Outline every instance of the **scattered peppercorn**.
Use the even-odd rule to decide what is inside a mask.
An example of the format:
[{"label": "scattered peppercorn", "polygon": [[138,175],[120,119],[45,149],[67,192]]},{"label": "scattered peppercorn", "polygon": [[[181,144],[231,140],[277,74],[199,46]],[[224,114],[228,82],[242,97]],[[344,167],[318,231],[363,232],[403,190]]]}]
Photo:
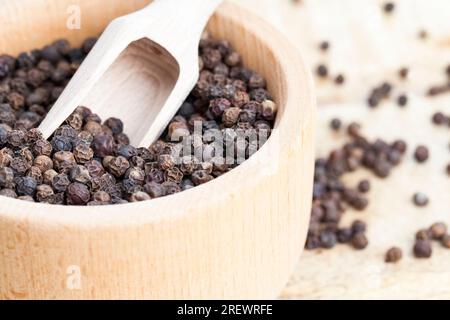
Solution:
[{"label": "scattered peppercorn", "polygon": [[325,65],[321,64],[319,65],[318,65],[316,69],[316,73],[319,77],[324,78],[328,76],[328,69]]},{"label": "scattered peppercorn", "polygon": [[401,79],[406,79],[408,77],[409,73],[409,69],[406,67],[404,67],[399,70],[399,75]]},{"label": "scattered peppercorn", "polygon": [[430,258],[432,254],[432,250],[431,243],[429,240],[416,240],[413,250],[415,257],[420,258]]},{"label": "scattered peppercorn", "polygon": [[339,229],[337,232],[337,239],[339,243],[348,243],[352,240],[353,234],[353,232],[351,228],[342,228],[344,229]]},{"label": "scattered peppercorn", "polygon": [[336,118],[334,118],[330,123],[330,127],[335,131],[341,130],[339,129],[342,127],[342,123],[340,119]]},{"label": "scattered peppercorn", "polygon": [[385,258],[385,262],[388,263],[395,263],[402,259],[402,251],[400,248],[396,247],[391,247],[386,253]]},{"label": "scattered peppercorn", "polygon": [[422,207],[426,206],[429,202],[429,199],[427,195],[423,193],[419,192],[417,193],[415,193],[413,197],[413,201],[416,206]]},{"label": "scattered peppercorn", "polygon": [[358,233],[353,236],[352,243],[353,247],[358,250],[362,250],[366,248],[368,244],[368,240],[364,233]]},{"label": "scattered peppercorn", "polygon": [[389,14],[393,12],[395,8],[395,4],[391,2],[387,2],[383,5],[383,9],[385,13]]},{"label": "scattered peppercorn", "polygon": [[450,123],[450,117],[445,116],[442,112],[438,112],[434,113],[432,118],[432,122],[437,125],[441,125]]},{"label": "scattered peppercorn", "polygon": [[408,101],[408,97],[404,94],[403,94],[399,96],[397,100],[398,105],[402,107],[407,105]]},{"label": "scattered peppercorn", "polygon": [[358,190],[363,193],[368,193],[366,192],[370,191],[370,182],[367,180],[362,180],[358,185]]},{"label": "scattered peppercorn", "polygon": [[450,249],[450,235],[446,234],[442,239],[441,242],[442,246],[446,248]]},{"label": "scattered peppercorn", "polygon": [[335,84],[340,85],[344,84],[345,80],[345,79],[344,75],[340,74],[338,74],[335,78],[334,80]]},{"label": "scattered peppercorn", "polygon": [[333,248],[336,244],[337,242],[337,238],[335,233],[329,230],[324,230],[320,235],[320,243],[322,248],[329,249]]},{"label": "scattered peppercorn", "polygon": [[323,51],[328,51],[328,50],[330,47],[330,43],[327,41],[322,41],[319,45],[320,50]]},{"label": "scattered peppercorn", "polygon": [[422,229],[418,231],[417,232],[415,238],[417,240],[429,240],[430,238],[430,234],[429,229]]},{"label": "scattered peppercorn", "polygon": [[365,222],[364,222],[360,220],[356,220],[352,223],[352,227],[351,228],[353,233],[355,234],[359,233],[363,233],[365,232],[367,227]]},{"label": "scattered peppercorn", "polygon": [[430,234],[432,239],[435,240],[441,240],[447,233],[447,228],[446,224],[441,222],[437,222],[432,225],[429,230],[429,234]]},{"label": "scattered peppercorn", "polygon": [[374,108],[378,106],[382,100],[386,99],[389,97],[392,90],[392,86],[389,82],[385,82],[372,89],[369,96],[367,100],[369,107]]},{"label": "scattered peppercorn", "polygon": [[423,40],[427,39],[428,37],[428,32],[425,30],[423,29],[418,32],[418,37]]},{"label": "scattered peppercorn", "polygon": [[434,85],[429,88],[427,92],[427,95],[431,97],[441,95],[449,92],[450,90],[450,83],[447,82],[443,84]]},{"label": "scattered peppercorn", "polygon": [[414,156],[417,162],[419,163],[423,163],[427,161],[429,157],[429,151],[427,147],[422,145],[421,145],[417,147],[414,153]]}]

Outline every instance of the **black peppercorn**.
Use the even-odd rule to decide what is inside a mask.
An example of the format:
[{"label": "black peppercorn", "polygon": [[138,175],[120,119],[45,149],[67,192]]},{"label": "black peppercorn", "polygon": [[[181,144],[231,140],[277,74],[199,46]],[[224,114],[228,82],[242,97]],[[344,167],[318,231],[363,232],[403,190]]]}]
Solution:
[{"label": "black peppercorn", "polygon": [[175,194],[181,191],[181,188],[178,184],[174,182],[166,181],[167,182],[163,182],[162,185],[165,189],[166,196],[167,195]]},{"label": "black peppercorn", "polygon": [[148,182],[144,187],[145,192],[147,192],[151,197],[152,198],[157,198],[162,197],[166,195],[166,189],[161,184],[154,182]]},{"label": "black peppercorn", "polygon": [[236,52],[232,52],[226,56],[225,61],[226,64],[231,67],[235,67],[237,66],[241,63],[241,59],[240,55]]},{"label": "black peppercorn", "polygon": [[424,39],[428,38],[428,32],[425,30],[423,29],[418,32],[418,37],[423,40],[426,40]]},{"label": "black peppercorn", "polygon": [[364,233],[365,232],[367,227],[366,228],[366,223],[360,220],[356,220],[352,223],[352,227],[351,228],[354,234],[360,233]]},{"label": "black peppercorn", "polygon": [[89,145],[82,143],[76,145],[73,151],[74,158],[77,160],[75,161],[81,164],[84,164],[92,159],[94,155],[94,151],[89,146]]},{"label": "black peppercorn", "polygon": [[114,138],[110,135],[106,133],[100,133],[96,135],[94,135],[94,139],[92,145],[94,152],[94,154],[98,157],[104,157],[109,155],[113,155],[114,151]]},{"label": "black peppercorn", "polygon": [[36,189],[37,185],[37,181],[31,177],[24,176],[26,177],[19,178],[16,188],[17,194],[20,196],[34,196]]},{"label": "black peppercorn", "polygon": [[345,79],[344,75],[340,74],[339,74],[335,77],[334,81],[337,85],[341,85],[345,83]]},{"label": "black peppercorn", "polygon": [[386,253],[385,258],[385,262],[388,263],[395,263],[402,259],[402,251],[400,248],[396,247],[391,247]]},{"label": "black peppercorn", "polygon": [[165,154],[161,154],[158,159],[158,163],[161,169],[164,170],[168,170],[174,167],[175,166],[175,162],[174,158],[170,155]]},{"label": "black peppercorn", "polygon": [[7,188],[5,189],[0,190],[0,196],[2,196],[10,198],[17,198],[17,195],[15,191],[11,189]]},{"label": "black peppercorn", "polygon": [[41,171],[42,174],[48,170],[53,169],[53,160],[46,156],[41,155],[43,156],[39,156],[34,159],[33,165]]},{"label": "black peppercorn", "polygon": [[441,242],[442,246],[448,249],[450,249],[450,234],[449,236],[448,234],[444,236],[441,240]]},{"label": "black peppercorn", "polygon": [[449,120],[442,112],[438,112],[433,115],[432,120],[434,124],[439,125],[445,124],[449,122]]},{"label": "black peppercorn", "polygon": [[87,187],[83,184],[75,182],[75,183],[70,184],[67,188],[67,195],[66,200],[69,205],[85,205],[89,202],[90,198],[90,193]]},{"label": "black peppercorn", "polygon": [[3,188],[13,188],[14,186],[14,172],[11,168],[5,167],[1,168],[0,169],[0,187]]},{"label": "black peppercorn", "polygon": [[44,47],[41,52],[42,56],[42,58],[51,62],[55,64],[56,63],[61,60],[62,57],[61,56],[56,46],[48,45]]},{"label": "black peppercorn", "polygon": [[402,107],[407,105],[408,101],[408,97],[405,95],[403,94],[399,96],[397,100],[398,105]]},{"label": "black peppercorn", "polygon": [[416,206],[422,207],[426,206],[429,202],[429,199],[427,195],[423,193],[419,192],[417,193],[415,193],[413,197],[413,201]]},{"label": "black peppercorn", "polygon": [[69,177],[72,182],[76,182],[81,183],[86,185],[90,183],[92,179],[90,175],[89,170],[85,167],[81,165],[75,165],[70,171]]},{"label": "black peppercorn", "polygon": [[17,148],[27,144],[27,137],[25,132],[21,130],[12,130],[8,132],[7,141],[10,146]]},{"label": "black peppercorn", "polygon": [[37,184],[41,184],[43,180],[41,169],[35,166],[33,166],[26,172],[26,176],[29,177],[33,178],[37,183]]},{"label": "black peppercorn", "polygon": [[38,202],[47,202],[50,197],[54,195],[54,192],[51,186],[44,184],[40,184],[42,185],[37,186],[36,191],[36,198]]},{"label": "black peppercorn", "polygon": [[418,231],[417,230],[415,237],[416,240],[429,240],[431,236],[429,231],[431,230],[427,229],[422,229]]},{"label": "black peppercorn", "polygon": [[392,165],[388,162],[383,160],[379,160],[379,161],[375,163],[374,169],[374,173],[379,177],[381,178],[385,178],[389,176],[392,168]]},{"label": "black peppercorn", "polygon": [[420,258],[427,258],[431,257],[432,253],[432,251],[431,242],[427,240],[416,240],[413,250],[415,257]]},{"label": "black peppercorn", "polygon": [[167,181],[171,182],[180,183],[182,182],[184,176],[180,169],[176,167],[175,167],[165,171],[165,173],[164,180]]},{"label": "black peppercorn", "polygon": [[17,92],[11,92],[6,98],[6,100],[9,104],[14,110],[18,110],[24,108],[26,102],[25,97],[21,94]]},{"label": "black peppercorn", "polygon": [[48,185],[52,185],[54,177],[58,175],[58,174],[55,170],[51,169],[46,171],[43,174],[43,183]]},{"label": "black peppercorn", "polygon": [[66,123],[76,130],[81,130],[81,129],[83,126],[83,118],[82,114],[78,113],[79,112],[74,112],[67,118]]},{"label": "black peppercorn", "polygon": [[322,65],[317,66],[316,71],[316,73],[319,77],[324,78],[328,76],[328,69],[325,65],[321,64]]},{"label": "black peppercorn", "polygon": [[213,178],[213,177],[204,170],[198,170],[200,171],[195,171],[192,175],[192,182],[197,186],[208,182],[214,179]]},{"label": "black peppercorn", "polygon": [[353,122],[348,126],[347,131],[350,136],[355,137],[359,136],[361,128],[361,126],[357,123]]},{"label": "black peppercorn", "polygon": [[433,240],[441,240],[447,233],[447,227],[445,223],[439,222],[440,223],[435,223],[430,227],[429,232],[430,235]]},{"label": "black peppercorn", "polygon": [[405,67],[401,68],[399,71],[399,75],[401,79],[405,79],[407,78],[409,73],[409,69]]},{"label": "black peppercorn", "polygon": [[122,121],[120,119],[114,118],[110,118],[106,120],[104,124],[112,131],[114,135],[116,135],[122,133],[123,131],[124,126]]},{"label": "black peppercorn", "polygon": [[116,177],[122,177],[129,168],[130,166],[129,161],[125,158],[121,156],[117,156],[119,157],[111,157],[111,159],[107,164],[106,169]]},{"label": "black peppercorn", "polygon": [[211,101],[209,106],[209,110],[212,116],[217,119],[222,117],[223,113],[227,108],[231,107],[231,104],[229,100],[222,98],[218,99],[215,99]]},{"label": "black peppercorn", "polygon": [[110,203],[111,199],[111,197],[107,192],[103,191],[97,191],[97,192],[93,194],[92,199],[97,202],[105,204]]},{"label": "black peppercorn", "polygon": [[53,156],[54,167],[58,172],[63,173],[68,173],[70,170],[76,163],[73,153],[66,151],[58,151],[60,152],[56,152]]},{"label": "black peppercorn", "polygon": [[360,250],[364,249],[367,247],[368,243],[368,241],[364,233],[358,233],[354,235],[352,239],[352,244],[355,249]]},{"label": "black peppercorn", "polygon": [[30,169],[32,165],[32,163],[21,157],[15,157],[11,160],[10,167],[19,175],[24,175],[28,169]]},{"label": "black peppercorn", "polygon": [[327,41],[322,41],[319,45],[320,50],[323,51],[328,51],[328,50],[330,47],[330,43]]},{"label": "black peppercorn", "polygon": [[0,167],[9,167],[14,155],[13,151],[11,149],[7,148],[4,148],[0,150]]},{"label": "black peppercorn", "polygon": [[84,164],[84,165],[88,170],[92,178],[93,177],[98,177],[102,176],[105,172],[105,171],[101,163],[96,160],[91,160]]},{"label": "black peppercorn", "polygon": [[55,191],[60,192],[65,192],[70,183],[70,181],[67,175],[65,174],[59,174],[55,176],[54,176],[52,180],[52,186]]},{"label": "black peppercorn", "polygon": [[399,151],[402,154],[406,152],[407,146],[406,142],[402,140],[397,140],[392,144],[392,148],[395,150]]},{"label": "black peppercorn", "polygon": [[238,121],[241,110],[240,108],[236,107],[231,107],[233,108],[226,109],[223,114],[222,119],[223,122],[226,127],[231,127],[235,125]]},{"label": "black peppercorn", "polygon": [[389,14],[393,12],[395,8],[395,4],[391,2],[387,2],[383,5],[383,9],[385,13]]},{"label": "black peppercorn", "polygon": [[50,142],[47,141],[42,139],[38,139],[34,144],[33,148],[33,152],[35,156],[41,156],[41,155],[50,157],[53,150],[53,148]]},{"label": "black peppercorn", "polygon": [[342,123],[340,119],[335,118],[330,122],[330,127],[334,130],[336,131],[340,130],[341,126],[342,128]]},{"label": "black peppercorn", "polygon": [[52,145],[52,147],[55,152],[62,151],[72,151],[73,146],[72,141],[73,140],[69,137],[63,136],[54,136],[51,143]]},{"label": "black peppercorn", "polygon": [[351,228],[345,228],[338,230],[337,237],[338,242],[341,243],[348,243],[352,240],[353,234],[353,232]]},{"label": "black peppercorn", "polygon": [[254,73],[250,78],[248,84],[251,90],[252,89],[265,88],[266,86],[266,82],[264,78],[260,75],[256,73]]},{"label": "black peppercorn", "polygon": [[152,198],[146,193],[141,191],[140,191],[133,193],[130,197],[130,202],[139,202],[149,200]]},{"label": "black peppercorn", "polygon": [[337,241],[337,239],[335,233],[331,231],[325,231],[321,232],[319,237],[321,246],[323,248],[329,249],[334,247],[336,245]]}]

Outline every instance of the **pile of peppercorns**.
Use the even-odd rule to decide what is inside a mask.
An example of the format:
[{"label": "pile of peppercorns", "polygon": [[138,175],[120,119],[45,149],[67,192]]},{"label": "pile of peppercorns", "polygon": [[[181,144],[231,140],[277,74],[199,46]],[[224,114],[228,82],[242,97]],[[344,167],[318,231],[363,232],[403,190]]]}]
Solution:
[{"label": "pile of peppercorns", "polygon": [[[356,188],[349,188],[342,182],[342,176],[359,168],[364,167],[370,170],[379,177],[386,178],[394,167],[400,163],[408,145],[401,139],[390,144],[380,139],[371,142],[361,134],[360,126],[356,123],[348,125],[347,132],[352,140],[342,147],[331,152],[327,158],[317,159],[314,180],[312,215],[307,239],[306,248],[310,250],[320,248],[332,248],[338,243],[349,243],[356,249],[363,249],[369,244],[365,235],[366,227],[364,222],[357,220],[348,228],[340,228],[339,223],[347,207],[351,207],[357,210],[363,210],[368,206],[368,201],[364,195],[370,190],[370,181],[362,180]],[[341,130],[341,120],[335,119],[331,123],[332,130]]]},{"label": "pile of peppercorns", "polygon": [[[266,89],[266,82],[259,74],[243,67],[240,55],[225,41],[217,41],[205,36],[200,42],[200,77],[196,86],[169,125],[162,137],[149,148],[134,148],[124,132],[124,125],[119,119],[110,118],[105,121],[85,107],[80,107],[58,128],[49,141],[45,140],[36,128],[57,99],[72,76],[95,43],[95,39],[88,39],[81,48],[72,49],[67,41],[60,40],[42,49],[20,54],[17,58],[4,55],[0,57],[0,195],[24,200],[55,204],[78,205],[102,205],[141,201],[170,195],[208,182],[237,166],[236,162],[223,164],[212,161],[215,150],[205,136],[194,136],[194,125],[200,124],[203,132],[213,129],[221,131],[226,138],[223,143],[234,142],[236,129],[270,132],[273,127],[277,107]],[[180,143],[192,143],[192,155],[183,155],[182,161],[175,161],[173,151]],[[249,141],[235,145],[245,151],[249,148]],[[183,140],[172,141],[174,133]],[[200,148],[201,158],[195,156]]]}]

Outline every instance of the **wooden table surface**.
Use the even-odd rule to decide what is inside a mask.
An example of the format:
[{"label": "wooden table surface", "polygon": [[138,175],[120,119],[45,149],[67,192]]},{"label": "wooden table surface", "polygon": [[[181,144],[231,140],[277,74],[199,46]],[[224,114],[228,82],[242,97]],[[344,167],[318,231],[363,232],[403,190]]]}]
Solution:
[{"label": "wooden table surface", "polygon": [[[377,178],[364,169],[344,177],[351,187],[363,178],[370,178],[373,187],[369,194],[370,206],[362,213],[348,211],[343,218],[343,225],[349,224],[355,217],[367,221],[369,245],[366,250],[358,252],[343,244],[331,250],[305,252],[293,277],[281,295],[283,299],[337,299],[450,298],[450,250],[442,249],[438,243],[434,243],[432,259],[417,260],[411,255],[415,232],[437,221],[444,221],[450,225],[450,177],[445,174],[445,167],[450,161],[450,129],[433,126],[430,119],[434,111],[442,111],[450,115],[450,94],[428,99],[424,94],[430,85],[445,81],[444,67],[450,63],[450,2],[446,0],[394,0],[396,7],[392,15],[386,16],[382,10],[383,1],[371,0],[302,0],[296,5],[290,0],[236,0],[270,21],[290,38],[313,68],[319,63],[326,63],[332,75],[343,73],[347,79],[344,87],[338,87],[331,81],[316,81],[319,106],[317,145],[318,156],[323,156],[344,142],[346,135],[333,133],[328,128],[329,120],[337,116],[345,122],[358,121],[363,125],[363,131],[371,138],[381,138],[391,141],[400,137],[408,142],[409,150],[402,164],[385,181]],[[385,103],[374,110],[368,108],[365,104],[370,88],[386,80],[394,84],[394,98],[405,91],[409,97],[408,107],[401,109],[393,101]],[[413,159],[412,151],[420,143],[430,147],[431,157],[427,164],[417,165]],[[387,249],[394,245],[403,248],[404,257],[397,265],[386,264],[383,259]],[[417,191],[428,193],[431,202],[425,209],[412,206],[411,197]],[[405,66],[411,68],[408,81],[399,81],[397,74],[399,68]],[[328,40],[332,46],[326,55],[317,49],[319,42]],[[426,30],[429,35],[426,40],[418,39],[419,30]]]}]

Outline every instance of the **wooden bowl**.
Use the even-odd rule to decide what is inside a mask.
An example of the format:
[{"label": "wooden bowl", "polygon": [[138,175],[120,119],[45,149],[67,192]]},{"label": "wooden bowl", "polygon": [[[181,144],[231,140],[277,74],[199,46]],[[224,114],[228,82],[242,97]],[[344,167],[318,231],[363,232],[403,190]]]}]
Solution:
[{"label": "wooden bowl", "polygon": [[[231,172],[211,182],[180,194],[140,203],[101,207],[65,207],[32,203],[1,197],[0,204],[0,299],[225,299],[274,298],[284,287],[302,251],[308,226],[312,192],[314,149],[315,103],[310,75],[299,55],[286,40],[263,21],[235,5],[224,3],[210,22],[208,28],[215,37],[229,40],[243,56],[246,65],[264,75],[279,107],[275,133],[253,157]],[[32,0],[12,1],[0,0],[2,27],[0,31],[0,52],[14,54],[50,43],[57,38],[67,38],[76,46],[86,37],[98,35],[113,18],[143,7],[150,1],[143,0],[103,0]],[[81,30],[71,30],[66,27],[67,19],[78,9],[72,4],[78,4],[81,9]]]}]

